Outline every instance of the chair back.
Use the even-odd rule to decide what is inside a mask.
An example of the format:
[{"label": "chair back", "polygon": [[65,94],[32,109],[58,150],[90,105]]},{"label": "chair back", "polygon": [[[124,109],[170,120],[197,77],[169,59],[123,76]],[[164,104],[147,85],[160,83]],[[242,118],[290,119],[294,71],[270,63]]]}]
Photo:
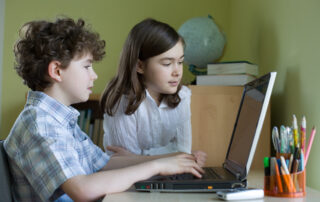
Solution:
[{"label": "chair back", "polygon": [[11,189],[11,175],[9,166],[8,161],[7,153],[5,151],[3,146],[4,140],[0,140],[0,194],[1,202],[11,202],[13,201]]}]

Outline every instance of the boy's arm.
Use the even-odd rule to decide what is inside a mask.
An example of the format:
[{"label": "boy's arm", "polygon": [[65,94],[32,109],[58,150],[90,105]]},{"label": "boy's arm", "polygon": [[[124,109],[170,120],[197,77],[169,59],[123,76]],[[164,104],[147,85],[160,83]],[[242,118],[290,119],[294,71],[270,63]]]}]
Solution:
[{"label": "boy's arm", "polygon": [[203,173],[203,170],[196,164],[192,155],[185,154],[182,154],[171,157],[154,160],[124,168],[105,171],[98,172],[90,175],[84,175],[72,177],[62,184],[61,188],[75,201],[89,201],[100,198],[107,194],[119,192],[124,191],[130,187],[134,183],[138,181],[147,179],[157,174],[168,175],[182,173],[186,172],[191,173],[198,177],[202,177],[200,173]]},{"label": "boy's arm", "polygon": [[101,170],[109,170],[114,169],[121,168],[146,162],[162,158],[165,158],[175,156],[183,153],[173,153],[160,155],[148,156],[137,155],[129,152],[126,150],[120,147],[114,146],[108,146],[107,149],[115,153],[116,154],[112,155],[109,161],[105,167]]},{"label": "boy's arm", "polygon": [[[160,155],[147,156],[137,155],[132,153],[121,147],[115,146],[108,146],[107,149],[115,153],[112,155],[110,160],[108,164],[103,168],[105,170],[119,168],[126,166],[134,165],[135,164],[144,162],[157,159],[162,158],[173,156],[178,154],[182,154],[182,152],[178,152]],[[196,161],[200,167],[204,167],[207,158],[207,154],[205,152],[197,150],[198,151],[192,151],[192,155],[194,156]]]}]

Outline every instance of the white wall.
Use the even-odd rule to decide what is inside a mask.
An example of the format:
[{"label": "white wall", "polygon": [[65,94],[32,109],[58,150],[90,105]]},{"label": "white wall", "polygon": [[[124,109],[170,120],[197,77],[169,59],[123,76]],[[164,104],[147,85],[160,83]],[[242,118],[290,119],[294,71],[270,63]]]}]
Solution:
[{"label": "white wall", "polygon": [[[4,36],[4,21],[5,13],[4,15],[5,9],[5,0],[0,0],[0,124],[1,122],[1,110],[2,102],[1,104],[2,86],[2,75],[3,57],[3,52],[4,40],[3,42]],[[0,126],[1,128],[1,124]]]}]

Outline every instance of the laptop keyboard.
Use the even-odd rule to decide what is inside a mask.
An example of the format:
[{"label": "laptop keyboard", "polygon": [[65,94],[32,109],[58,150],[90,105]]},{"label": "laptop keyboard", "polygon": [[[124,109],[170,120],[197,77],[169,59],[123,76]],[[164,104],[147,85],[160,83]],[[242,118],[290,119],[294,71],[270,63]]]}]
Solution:
[{"label": "laptop keyboard", "polygon": [[[172,180],[183,180],[200,179],[195,176],[189,173],[182,173],[184,174],[180,174],[168,176],[169,179]],[[212,168],[203,168],[205,172],[202,177],[202,179],[221,179],[221,176],[216,173]]]},{"label": "laptop keyboard", "polygon": [[205,173],[203,177],[203,178],[208,179],[221,179],[221,176],[216,173],[212,168],[204,168]]},{"label": "laptop keyboard", "polygon": [[184,173],[182,174],[178,174],[169,176],[169,179],[172,180],[186,180],[194,179],[198,178],[193,175],[189,173]]}]

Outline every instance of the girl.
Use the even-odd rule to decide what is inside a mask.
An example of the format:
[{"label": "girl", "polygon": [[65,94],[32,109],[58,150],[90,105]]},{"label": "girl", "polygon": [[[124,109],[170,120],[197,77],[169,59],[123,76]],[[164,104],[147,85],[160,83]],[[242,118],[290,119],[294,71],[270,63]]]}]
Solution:
[{"label": "girl", "polygon": [[[104,147],[108,147],[109,150],[128,154],[125,150],[121,150],[119,146],[134,154],[141,155],[159,155],[180,152],[191,153],[191,140],[190,101],[191,91],[186,87],[181,85],[181,81],[183,70],[184,48],[184,41],[174,29],[167,24],[151,19],[146,19],[133,27],[124,45],[121,56],[117,75],[111,81],[107,86],[101,99],[101,106],[104,113]],[[203,165],[206,158],[206,153],[197,150],[194,154],[199,165]]]}]

